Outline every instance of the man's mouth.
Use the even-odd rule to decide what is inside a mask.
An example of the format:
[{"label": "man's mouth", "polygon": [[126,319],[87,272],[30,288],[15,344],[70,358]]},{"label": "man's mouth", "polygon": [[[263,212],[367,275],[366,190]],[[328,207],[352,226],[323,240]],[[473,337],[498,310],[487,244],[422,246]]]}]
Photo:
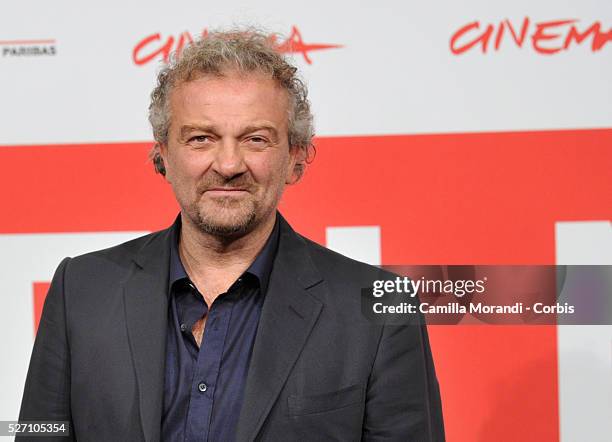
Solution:
[{"label": "man's mouth", "polygon": [[237,196],[248,192],[247,188],[237,187],[215,187],[213,188],[209,188],[204,192],[210,196]]}]

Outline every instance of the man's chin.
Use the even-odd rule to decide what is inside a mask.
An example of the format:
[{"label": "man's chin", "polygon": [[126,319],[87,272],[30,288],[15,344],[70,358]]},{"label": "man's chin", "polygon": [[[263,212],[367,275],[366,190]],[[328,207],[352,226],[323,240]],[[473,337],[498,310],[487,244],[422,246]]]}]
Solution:
[{"label": "man's chin", "polygon": [[248,233],[255,227],[256,215],[254,211],[248,211],[221,209],[213,209],[204,213],[198,213],[198,226],[202,232],[211,235],[224,238],[233,238],[242,236]]}]

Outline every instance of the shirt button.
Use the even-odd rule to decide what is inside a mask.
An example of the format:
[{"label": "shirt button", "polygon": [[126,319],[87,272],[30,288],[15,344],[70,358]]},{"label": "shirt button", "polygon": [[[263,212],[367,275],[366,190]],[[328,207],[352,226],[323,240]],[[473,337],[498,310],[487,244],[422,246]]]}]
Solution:
[{"label": "shirt button", "polygon": [[207,389],[207,385],[204,383],[202,382],[198,384],[198,388],[200,392],[205,392]]},{"label": "shirt button", "polygon": [[180,324],[180,327],[181,331],[185,332],[187,329],[187,325],[183,323],[184,324]]}]

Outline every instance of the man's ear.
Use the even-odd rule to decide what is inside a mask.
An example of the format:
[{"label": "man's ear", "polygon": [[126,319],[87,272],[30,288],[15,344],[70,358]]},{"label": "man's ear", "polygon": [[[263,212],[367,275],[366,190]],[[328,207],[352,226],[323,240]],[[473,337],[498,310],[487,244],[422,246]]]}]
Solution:
[{"label": "man's ear", "polygon": [[291,167],[287,176],[286,182],[285,183],[290,185],[296,183],[300,180],[304,173],[306,167],[307,155],[307,149],[300,147],[291,147],[291,153],[290,151],[291,158],[290,163]]},{"label": "man's ear", "polygon": [[162,174],[167,180],[166,174],[167,172],[166,167],[167,161],[166,163],[167,153],[167,143],[156,143],[153,148],[151,155],[155,168],[156,172]]}]

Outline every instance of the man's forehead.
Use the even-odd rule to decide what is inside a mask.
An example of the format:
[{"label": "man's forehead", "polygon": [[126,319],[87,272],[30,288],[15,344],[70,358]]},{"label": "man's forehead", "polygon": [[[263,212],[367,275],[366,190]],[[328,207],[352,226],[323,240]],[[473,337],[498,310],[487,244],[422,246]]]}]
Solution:
[{"label": "man's forehead", "polygon": [[268,75],[256,72],[252,73],[245,73],[230,71],[221,76],[217,75],[204,75],[181,84],[174,89],[170,97],[170,111],[171,125],[178,124],[183,134],[183,126],[198,126],[227,124],[245,126],[262,126],[280,129],[288,124],[289,97],[287,91]]},{"label": "man's forehead", "polygon": [[230,74],[221,76],[213,75],[205,75],[179,84],[171,90],[169,99],[171,108],[190,106],[200,107],[207,106],[230,106],[234,105],[255,106],[261,110],[267,104],[276,108],[280,107],[287,109],[290,104],[288,92],[269,76],[257,73],[245,74]]}]

